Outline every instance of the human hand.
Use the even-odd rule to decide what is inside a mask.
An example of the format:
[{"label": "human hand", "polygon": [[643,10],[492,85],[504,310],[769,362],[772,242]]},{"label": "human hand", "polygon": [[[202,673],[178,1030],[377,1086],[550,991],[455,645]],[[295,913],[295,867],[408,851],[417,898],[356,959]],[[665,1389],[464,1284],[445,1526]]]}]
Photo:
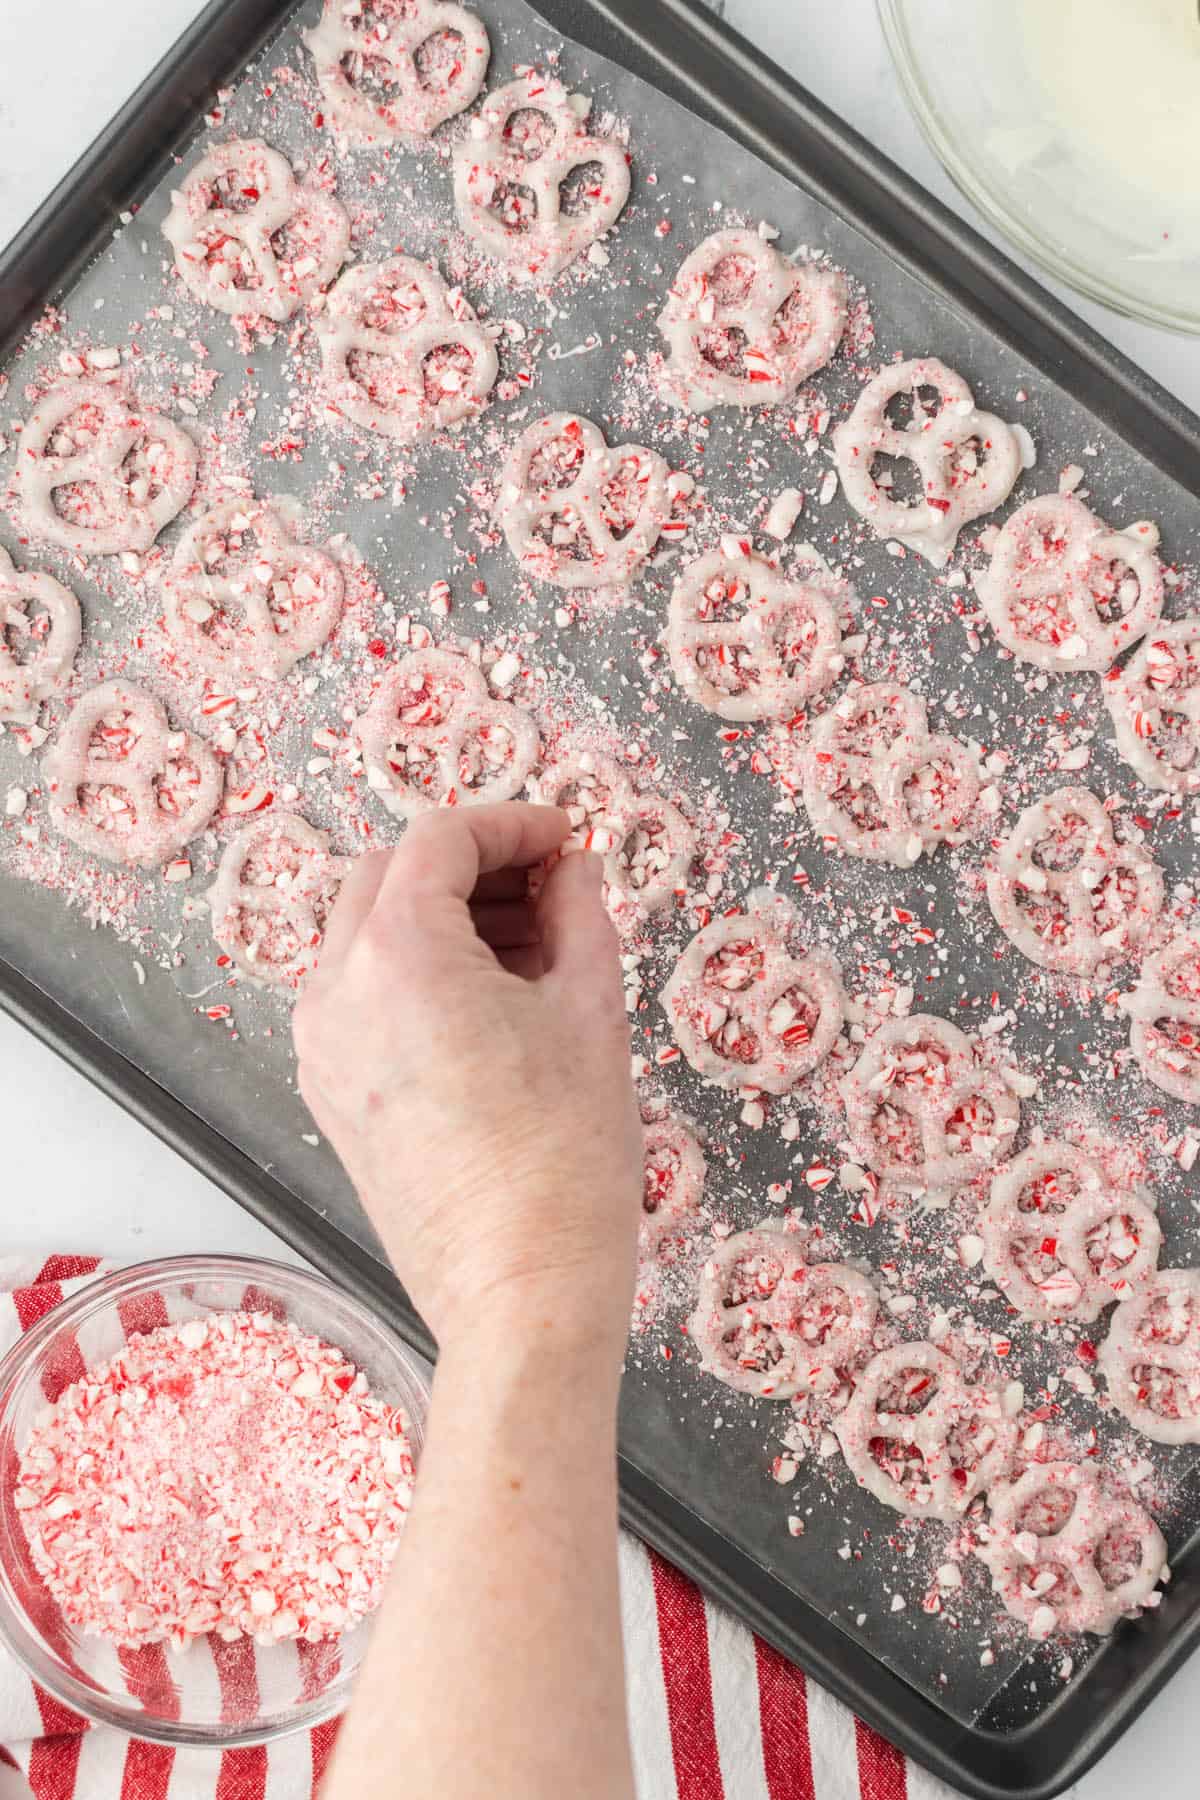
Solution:
[{"label": "human hand", "polygon": [[437,812],[410,825],[399,849],[361,858],[343,886],[326,934],[320,963],[296,1009],[294,1029],[301,1093],[350,1174],[414,1303],[442,1346],[496,1318],[504,1329],[534,1329],[548,1346],[599,1343],[619,1362],[632,1300],[643,1155],[616,938],[603,906],[599,858],[574,853],[556,862],[535,905],[527,899],[527,871],[553,855],[568,834],[569,821],[559,809],[512,803]]}]

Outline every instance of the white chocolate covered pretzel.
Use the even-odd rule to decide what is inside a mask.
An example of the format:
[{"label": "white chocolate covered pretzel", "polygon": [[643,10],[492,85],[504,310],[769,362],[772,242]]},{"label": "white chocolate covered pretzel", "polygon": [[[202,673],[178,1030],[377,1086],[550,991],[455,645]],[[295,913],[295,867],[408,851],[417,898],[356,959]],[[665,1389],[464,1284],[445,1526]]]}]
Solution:
[{"label": "white chocolate covered pretzel", "polygon": [[1122,651],[1138,641],[1157,621],[1163,600],[1162,568],[1156,553],[1158,527],[1144,522],[1113,532],[1074,496],[1051,494],[1037,497],[1015,511],[996,538],[987,570],[977,574],[975,584],[997,639],[1019,659],[1052,672],[1105,671]]},{"label": "white chocolate covered pretzel", "polygon": [[826,1394],[841,1385],[871,1351],[878,1306],[877,1290],[861,1272],[847,1265],[805,1262],[806,1236],[768,1223],[724,1240],[704,1265],[689,1331],[699,1353],[703,1369],[737,1391],[781,1401],[803,1393]]},{"label": "white chocolate covered pretzel", "polygon": [[955,1521],[976,1497],[1005,1475],[1016,1443],[1016,1422],[1007,1417],[995,1392],[967,1381],[956,1361],[930,1342],[907,1342],[878,1353],[860,1373],[850,1402],[831,1425],[856,1480],[884,1504],[908,1515]]},{"label": "white chocolate covered pretzel", "polygon": [[224,778],[221,766],[206,743],[187,731],[173,731],[160,701],[132,683],[111,681],[88,691],[75,706],[42,764],[49,791],[49,816],[55,828],[90,855],[110,861],[143,866],[164,862],[207,827],[220,800]]},{"label": "white chocolate covered pretzel", "polygon": [[483,86],[490,54],[489,34],[477,14],[449,0],[325,0],[319,24],[301,34],[313,58],[324,102],[336,129],[358,142],[422,140],[471,104]]},{"label": "white chocolate covered pretzel", "polygon": [[247,823],[226,844],[208,897],[215,939],[248,978],[262,984],[294,988],[315,967],[329,912],[352,860],[329,854],[329,837],[292,812],[266,812]]},{"label": "white chocolate covered pretzel", "polygon": [[1156,1442],[1174,1445],[1200,1443],[1200,1269],[1162,1269],[1138,1293],[1121,1303],[1112,1314],[1108,1335],[1099,1347],[1097,1361],[1115,1407],[1134,1428]]},{"label": "white chocolate covered pretzel", "polygon": [[916,1014],[886,1021],[868,1040],[853,1068],[839,1083],[852,1138],[861,1156],[887,1189],[919,1196],[928,1206],[941,1205],[958,1189],[1010,1155],[1019,1120],[1019,1103],[1000,1075],[978,1060],[971,1040],[953,1024],[933,1015]]},{"label": "white chocolate covered pretzel", "polygon": [[163,590],[168,633],[203,667],[238,679],[253,675],[272,681],[281,679],[303,658],[322,646],[340,619],[344,577],[329,553],[301,543],[294,534],[299,514],[295,502],[283,497],[269,500],[238,500],[223,502],[196,520],[180,538]]},{"label": "white chocolate covered pretzel", "polygon": [[564,808],[572,821],[572,833],[563,849],[587,849],[603,857],[608,907],[618,918],[627,913],[642,917],[653,914],[685,891],[696,846],[695,832],[678,808],[658,795],[638,795],[627,772],[611,757],[585,750],[558,758],[544,769],[534,785],[534,797],[543,804]]},{"label": "white chocolate covered pretzel", "polygon": [[919,696],[896,682],[879,682],[851,688],[816,721],[800,754],[803,798],[812,826],[826,844],[868,861],[886,861],[905,869],[944,843],[962,843],[981,786],[975,757],[956,737],[929,732],[925,705]]},{"label": "white chocolate covered pretzel", "polygon": [[145,552],[189,501],[195,484],[198,461],[196,446],[186,431],[159,412],[137,406],[119,387],[73,380],[59,385],[34,407],[22,431],[16,473],[20,505],[32,535],[83,555]]},{"label": "white chocolate covered pretzel", "polygon": [[1061,1319],[1090,1322],[1107,1306],[1132,1294],[1156,1267],[1162,1236],[1151,1197],[1143,1188],[1122,1194],[1108,1184],[1096,1163],[1068,1141],[1048,1141],[1030,1147],[996,1174],[980,1218],[984,1265],[1005,1298],[1023,1317],[1045,1321]]},{"label": "white chocolate covered pretzel", "polygon": [[[964,526],[1004,503],[1021,473],[1022,453],[1016,434],[1004,420],[976,408],[972,392],[962,377],[934,359],[917,359],[885,368],[864,387],[848,419],[834,430],[833,439],[837,467],[849,503],[881,538],[897,540],[939,567],[946,563]],[[894,476],[877,470],[880,461],[913,463],[922,489],[919,498],[904,500],[893,489]]]},{"label": "white chocolate covered pretzel", "polygon": [[698,1212],[706,1177],[706,1158],[693,1130],[681,1118],[669,1115],[643,1123],[644,1165],[643,1207],[639,1231],[639,1256],[643,1262],[653,1262],[675,1248]]},{"label": "white chocolate covered pretzel", "polygon": [[319,189],[298,186],[288,159],[259,139],[236,139],[210,149],[181,181],[162,229],[174,249],[176,267],[184,284],[197,299],[227,314],[285,321],[337,275],[350,245],[349,217],[337,198]]},{"label": "white chocolate covered pretzel", "polygon": [[1066,787],[1025,809],[1000,848],[987,878],[988,903],[1001,930],[1030,962],[1054,971],[1090,977],[1101,965],[1125,959],[1141,947],[1163,906],[1164,884],[1161,869],[1135,844],[1116,840],[1110,816],[1100,801],[1086,789]]},{"label": "white chocolate covered pretzel", "polygon": [[497,352],[460,288],[448,288],[440,273],[411,257],[397,255],[386,262],[356,265],[339,276],[316,323],[329,409],[363,428],[411,444],[478,414],[486,404],[498,371]]},{"label": "white chocolate covered pretzel", "polygon": [[409,819],[435,806],[503,801],[516,797],[532,772],[539,753],[539,734],[532,716],[513,704],[492,698],[483,674],[464,656],[433,648],[412,653],[393,665],[385,674],[368,709],[356,724],[369,786],[393,815]]},{"label": "white chocolate covered pretzel", "polygon": [[786,577],[762,556],[731,557],[714,549],[688,565],[674,585],[666,637],[673,670],[681,688],[699,705],[725,719],[741,721],[769,718],[786,720],[835,680],[844,667],[838,611],[845,585],[837,583],[813,551],[808,553],[812,565],[801,578]]},{"label": "white chocolate covered pretzel", "polygon": [[1121,996],[1119,1004],[1131,1019],[1130,1042],[1135,1059],[1146,1078],[1172,1097],[1193,1105],[1200,1105],[1200,935],[1193,933],[1176,936],[1166,947],[1146,960],[1134,989]]},{"label": "white chocolate covered pretzel", "polygon": [[30,569],[17,569],[8,553],[0,546],[0,719],[19,724],[35,723],[41,703],[62,691],[71,673],[81,637],[80,605],[74,593],[48,574]]},{"label": "white chocolate covered pretzel", "polygon": [[1166,1541],[1146,1510],[1105,1472],[1090,1463],[1051,1462],[1033,1465],[1014,1481],[994,1483],[988,1491],[989,1520],[980,1529],[976,1552],[990,1572],[993,1588],[1009,1613],[1025,1623],[1035,1641],[1057,1633],[1090,1632],[1101,1636],[1111,1632],[1120,1619],[1137,1613],[1168,1573]]},{"label": "white chocolate covered pretzel", "polygon": [[758,889],[747,896],[746,911],[722,915],[701,930],[683,952],[660,998],[683,1054],[698,1072],[722,1087],[750,1086],[773,1094],[785,1093],[819,1066],[834,1046],[843,1024],[845,1001],[837,965],[822,951],[795,958],[788,948],[787,935],[797,921],[789,903],[770,889]]},{"label": "white chocolate covered pretzel", "polygon": [[753,230],[732,229],[713,233],[692,251],[677,273],[657,325],[670,349],[665,369],[667,394],[688,412],[700,412],[715,406],[771,406],[791,399],[806,380],[833,357],[845,331],[848,308],[846,284],[840,272],[809,263],[793,264]]},{"label": "white chocolate covered pretzel", "polygon": [[512,446],[501,476],[497,513],[511,551],[528,576],[560,587],[579,588],[625,585],[653,551],[673,505],[667,487],[669,467],[658,453],[636,445],[607,446],[603,433],[590,420],[567,413],[545,415],[526,428]]},{"label": "white chocolate covered pretzel", "polygon": [[1113,721],[1118,751],[1143,782],[1152,788],[1190,795],[1200,791],[1200,617],[1191,616],[1164,624],[1158,621],[1122,668],[1111,670],[1103,683],[1103,694]]},{"label": "white chocolate covered pretzel", "polygon": [[587,95],[571,94],[557,78],[533,69],[488,95],[453,154],[456,213],[465,232],[502,266],[509,278],[522,284],[547,284],[612,226],[626,204],[630,186],[628,155],[620,141],[587,133],[585,126],[592,105]]}]

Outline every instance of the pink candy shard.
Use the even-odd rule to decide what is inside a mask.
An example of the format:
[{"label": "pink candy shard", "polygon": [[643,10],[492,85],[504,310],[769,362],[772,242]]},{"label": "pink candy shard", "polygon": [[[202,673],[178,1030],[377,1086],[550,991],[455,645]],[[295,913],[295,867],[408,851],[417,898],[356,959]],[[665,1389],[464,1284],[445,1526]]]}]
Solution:
[{"label": "pink candy shard", "polygon": [[1164,949],[1146,959],[1134,988],[1120,998],[1119,1004],[1131,1019],[1130,1042],[1135,1060],[1146,1078],[1172,1097],[1192,1105],[1200,1105],[1200,933],[1183,934],[1174,938]]},{"label": "pink candy shard", "polygon": [[162,863],[207,827],[221,798],[224,772],[209,746],[190,732],[171,730],[165,709],[157,699],[132,683],[113,681],[90,690],[76,704],[42,765],[49,789],[49,814],[53,827],[93,857],[134,865]]},{"label": "pink candy shard", "polygon": [[1139,777],[1150,788],[1188,795],[1200,792],[1200,618],[1191,616],[1164,624],[1160,621],[1152,625],[1149,633],[1122,668],[1110,670],[1103,684],[1104,698],[1113,721],[1118,751]]},{"label": "pink candy shard", "polygon": [[526,74],[489,94],[453,153],[455,205],[464,232],[499,263],[511,279],[522,284],[548,284],[613,225],[626,204],[630,187],[629,160],[624,146],[612,138],[589,134],[584,127],[592,106],[586,95],[570,94],[557,78],[531,68]]},{"label": "pink candy shard", "polygon": [[996,1483],[988,1490],[988,1520],[980,1529],[976,1552],[991,1573],[993,1588],[1010,1614],[1024,1622],[1035,1639],[1044,1639],[1053,1634],[1086,1631],[1100,1636],[1111,1632],[1121,1618],[1137,1614],[1169,1572],[1165,1540],[1150,1516],[1118,1478],[1092,1464],[1054,1462],[1034,1465],[1014,1480]]},{"label": "pink candy shard", "polygon": [[668,344],[665,385],[669,396],[688,412],[701,412],[719,405],[747,407],[776,405],[792,399],[805,381],[833,358],[845,330],[848,307],[846,283],[840,272],[809,263],[793,264],[755,231],[736,229],[713,233],[693,250],[676,274],[657,326]]},{"label": "pink candy shard", "polygon": [[652,553],[673,505],[667,487],[668,465],[656,452],[632,444],[609,448],[601,431],[588,419],[565,413],[545,415],[524,430],[512,447],[501,477],[497,514],[512,553],[531,578],[569,589],[625,585]]},{"label": "pink candy shard", "polygon": [[930,1342],[909,1342],[880,1352],[860,1372],[851,1401],[831,1425],[847,1463],[859,1482],[887,1506],[914,1516],[957,1521],[974,1499],[1007,1473],[1017,1436],[1016,1421],[1007,1416],[995,1392],[967,1381],[957,1362]]},{"label": "pink candy shard", "polygon": [[1174,1445],[1200,1443],[1200,1269],[1161,1269],[1134,1294],[1120,1303],[1111,1316],[1108,1335],[1099,1347],[1097,1362],[1115,1407],[1135,1429],[1156,1442]]},{"label": "pink candy shard", "polygon": [[644,1179],[642,1215],[639,1230],[639,1258],[645,1263],[652,1263],[677,1251],[681,1239],[696,1219],[706,1179],[706,1163],[703,1150],[691,1126],[681,1118],[669,1115],[644,1122]]},{"label": "pink candy shard", "polygon": [[871,1351],[879,1300],[871,1281],[849,1265],[805,1262],[807,1235],[769,1222],[721,1242],[704,1266],[689,1330],[706,1371],[736,1391],[774,1400],[787,1400],[799,1394],[823,1394],[839,1386]]},{"label": "pink candy shard", "polygon": [[199,665],[236,681],[250,676],[279,681],[303,658],[322,646],[340,619],[344,578],[332,555],[304,544],[295,535],[298,510],[294,501],[282,498],[223,502],[196,520],[178,541],[171,570],[163,584],[167,630]]},{"label": "pink candy shard", "polygon": [[1066,787],[1027,808],[1000,847],[987,878],[988,902],[998,925],[1020,952],[1039,967],[1089,977],[1102,965],[1127,959],[1143,946],[1161,910],[1165,891],[1162,870],[1133,842],[1117,842],[1110,816],[1099,800],[1086,789]]},{"label": "pink candy shard", "polygon": [[482,412],[499,371],[496,349],[459,288],[449,289],[439,273],[413,258],[398,255],[382,263],[359,264],[344,272],[329,294],[316,326],[330,411],[364,428],[405,443],[416,443]]},{"label": "pink candy shard", "polygon": [[919,1197],[926,1206],[942,1206],[958,1189],[1009,1156],[1019,1123],[1019,1103],[1000,1075],[977,1059],[971,1041],[957,1027],[934,1015],[918,1014],[887,1021],[869,1038],[851,1072],[839,1082],[850,1132],[861,1159],[878,1174],[885,1191]]},{"label": "pink candy shard", "polygon": [[995,541],[988,570],[976,576],[976,587],[996,636],[1017,658],[1053,672],[1104,671],[1156,623],[1163,601],[1163,576],[1156,550],[1159,535],[1156,526],[1142,522],[1122,532],[1112,531],[1074,496],[1053,494],[1038,497],[1013,512]]},{"label": "pink candy shard", "polygon": [[185,430],[159,412],[138,407],[117,386],[71,380],[51,390],[33,409],[22,432],[16,479],[20,506],[32,534],[81,555],[144,553],[187,503],[195,485],[198,459],[195,445]]},{"label": "pink candy shard", "polygon": [[329,837],[292,812],[266,812],[247,823],[227,843],[207,899],[212,912],[214,937],[247,977],[260,984],[294,988],[315,968],[328,916],[352,860],[329,854]]},{"label": "pink candy shard", "polygon": [[406,656],[387,670],[368,709],[355,727],[362,750],[368,785],[392,814],[409,819],[435,806],[495,802],[516,798],[532,773],[539,753],[539,733],[532,717],[516,705],[492,698],[484,676],[466,657],[440,650],[425,650]]},{"label": "pink candy shard", "polygon": [[[976,408],[971,390],[960,375],[928,357],[886,367],[862,389],[851,415],[833,434],[836,464],[849,503],[881,538],[897,540],[941,567],[948,560],[963,526],[1003,504],[1022,471],[1021,446],[1012,428],[999,418]],[[920,482],[921,498],[909,501],[896,497],[891,484],[880,479],[879,463],[912,462]]]},{"label": "pink candy shard", "polygon": [[671,599],[667,640],[673,671],[682,689],[700,706],[728,720],[786,719],[834,682],[844,667],[838,611],[849,593],[810,552],[814,564],[801,578],[786,577],[762,556],[731,557],[716,549],[690,563],[677,580]]},{"label": "pink candy shard", "polygon": [[890,681],[852,687],[816,720],[800,753],[802,794],[812,827],[825,842],[861,859],[907,868],[942,844],[958,844],[966,838],[981,784],[973,753],[954,736],[929,732],[925,703],[909,689]]},{"label": "pink candy shard", "polygon": [[1119,1193],[1105,1179],[1099,1165],[1067,1141],[1047,1141],[1028,1148],[997,1173],[980,1216],[984,1266],[1010,1306],[1026,1318],[1047,1321],[1064,1319],[1090,1323],[1108,1306],[1131,1295],[1154,1274],[1162,1239],[1152,1197],[1143,1189]]},{"label": "pink candy shard", "polygon": [[608,907],[615,918],[651,916],[685,892],[696,848],[696,833],[679,809],[658,795],[637,794],[629,775],[611,756],[585,750],[557,758],[538,775],[533,795],[540,803],[564,808],[572,821],[572,834],[563,848],[591,850],[603,858]]},{"label": "pink candy shard", "polygon": [[185,286],[197,299],[227,314],[285,322],[335,277],[349,250],[350,222],[338,199],[320,189],[298,186],[287,158],[260,140],[235,139],[210,149],[184,177],[161,229],[174,249],[176,268]]},{"label": "pink candy shard", "polygon": [[662,994],[661,1003],[686,1058],[697,1071],[722,1087],[753,1087],[772,1094],[783,1094],[814,1071],[828,1056],[843,1026],[845,999],[837,966],[823,951],[796,958],[788,949],[787,936],[797,921],[789,903],[767,888],[749,894],[745,911],[722,915],[700,931],[683,952]]},{"label": "pink candy shard", "polygon": [[7,552],[0,546],[0,719],[19,724],[32,724],[37,718],[41,703],[61,692],[69,679],[80,642],[81,624],[79,603],[74,593],[48,574],[30,569],[17,570]]},{"label": "pink candy shard", "polygon": [[490,55],[490,40],[479,15],[449,0],[325,0],[319,24],[301,34],[313,58],[325,105],[336,128],[357,143],[425,140],[444,122],[469,106],[483,87]]}]

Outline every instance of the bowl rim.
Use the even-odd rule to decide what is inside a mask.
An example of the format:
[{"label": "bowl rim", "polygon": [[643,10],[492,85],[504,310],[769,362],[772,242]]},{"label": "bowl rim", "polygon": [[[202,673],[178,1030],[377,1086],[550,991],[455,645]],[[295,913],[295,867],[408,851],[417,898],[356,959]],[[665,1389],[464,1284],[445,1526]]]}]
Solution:
[{"label": "bowl rim", "polygon": [[[4,1424],[10,1394],[52,1340],[64,1329],[75,1330],[131,1293],[210,1275],[238,1274],[301,1288],[317,1301],[330,1296],[356,1316],[355,1321],[398,1361],[412,1392],[412,1404],[406,1400],[419,1453],[431,1395],[431,1380],[413,1351],[357,1296],[312,1268],[275,1259],[231,1253],[194,1253],[127,1264],[88,1280],[79,1291],[64,1298],[18,1338],[0,1360],[0,1429]],[[0,1563],[0,1643],[30,1678],[88,1721],[146,1741],[178,1748],[231,1749],[267,1745],[326,1723],[346,1710],[353,1673],[342,1676],[324,1697],[299,1705],[296,1717],[252,1725],[196,1726],[129,1711],[64,1669],[27,1630],[20,1609],[10,1596],[7,1572]]]},{"label": "bowl rim", "polygon": [[944,125],[914,49],[907,25],[906,0],[876,0],[877,12],[890,55],[912,113],[927,142],[960,192],[1007,241],[1058,280],[1123,316],[1186,336],[1200,335],[1200,308],[1172,307],[1106,281],[1094,268],[1073,258],[1035,231],[968,159],[954,134]]}]

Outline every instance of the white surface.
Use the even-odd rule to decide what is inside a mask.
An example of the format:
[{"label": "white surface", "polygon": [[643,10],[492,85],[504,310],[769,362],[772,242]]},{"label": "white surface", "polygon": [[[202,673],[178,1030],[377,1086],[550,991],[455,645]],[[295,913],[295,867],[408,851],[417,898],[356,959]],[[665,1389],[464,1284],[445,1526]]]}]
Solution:
[{"label": "white surface", "polygon": [[[22,1248],[96,1250],[127,1260],[206,1249],[288,1256],[280,1242],[13,1024],[0,1018],[0,1128],[6,1148],[0,1254]],[[6,78],[0,94],[0,242],[13,233],[185,25],[201,10],[199,0],[57,0],[50,15],[43,0],[0,0],[0,67]],[[962,211],[965,206],[916,131],[894,80],[871,0],[790,0],[728,0],[731,21],[925,184]],[[1194,1722],[1200,1714],[1200,1660],[1197,1656],[1078,1791],[1079,1800],[1123,1800],[1129,1793],[1153,1793],[1157,1800],[1192,1800],[1195,1790]],[[1200,340],[1184,341],[1120,319],[1098,307],[1071,301],[1094,324],[1189,404],[1200,410]]]}]

